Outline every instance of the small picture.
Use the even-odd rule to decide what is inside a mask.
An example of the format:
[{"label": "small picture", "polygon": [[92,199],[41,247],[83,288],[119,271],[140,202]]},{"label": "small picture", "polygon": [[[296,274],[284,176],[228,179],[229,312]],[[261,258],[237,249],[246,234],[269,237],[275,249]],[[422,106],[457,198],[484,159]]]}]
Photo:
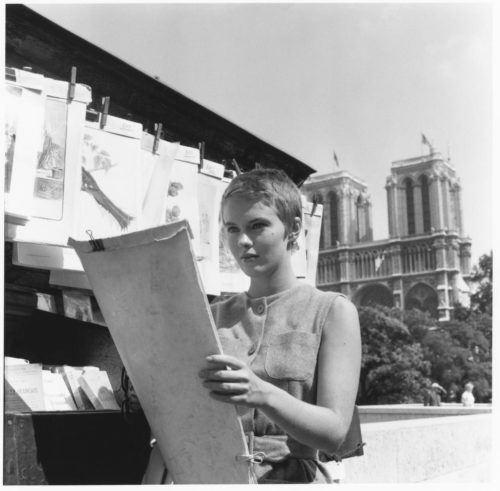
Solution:
[{"label": "small picture", "polygon": [[56,99],[47,98],[45,106],[45,116],[42,141],[43,145],[38,155],[34,193],[33,207],[35,211],[34,216],[48,219],[61,220],[63,213],[63,203],[65,168],[65,155],[67,120],[67,102]]},{"label": "small picture", "polygon": [[6,92],[4,101],[5,117],[5,182],[4,189],[7,194],[10,190],[15,148],[17,125],[19,105],[22,92],[22,88],[9,85],[5,85]]},{"label": "small picture", "polygon": [[91,300],[90,296],[74,291],[63,291],[63,297],[64,313],[66,317],[70,317],[79,320],[89,322],[93,322],[93,317],[92,313]]}]

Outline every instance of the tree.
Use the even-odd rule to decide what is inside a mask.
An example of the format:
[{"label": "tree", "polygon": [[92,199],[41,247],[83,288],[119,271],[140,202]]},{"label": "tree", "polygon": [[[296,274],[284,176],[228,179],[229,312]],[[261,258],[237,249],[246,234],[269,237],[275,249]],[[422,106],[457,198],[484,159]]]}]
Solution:
[{"label": "tree", "polygon": [[493,272],[493,263],[492,252],[489,254],[485,254],[480,257],[478,265],[474,266],[471,276],[471,282],[473,283],[474,291],[471,296],[471,311],[479,313],[485,313],[492,316],[492,294]]},{"label": "tree", "polygon": [[408,328],[396,315],[396,311],[383,307],[360,307],[359,311],[362,339],[362,347],[363,351],[359,391],[357,404],[411,403],[421,401],[422,390],[428,381],[427,376],[430,370],[430,364],[424,360],[424,354],[419,343],[414,342]]}]

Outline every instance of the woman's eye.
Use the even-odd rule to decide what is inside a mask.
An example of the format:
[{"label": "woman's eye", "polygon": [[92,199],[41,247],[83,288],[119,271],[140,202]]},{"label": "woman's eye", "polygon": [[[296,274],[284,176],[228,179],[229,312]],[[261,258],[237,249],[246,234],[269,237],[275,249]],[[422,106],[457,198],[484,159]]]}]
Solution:
[{"label": "woman's eye", "polygon": [[232,226],[228,226],[230,227],[227,227],[227,232],[230,233],[236,233],[238,231],[237,227]]},{"label": "woman's eye", "polygon": [[260,222],[259,222],[252,224],[252,229],[255,230],[265,227],[265,224]]}]

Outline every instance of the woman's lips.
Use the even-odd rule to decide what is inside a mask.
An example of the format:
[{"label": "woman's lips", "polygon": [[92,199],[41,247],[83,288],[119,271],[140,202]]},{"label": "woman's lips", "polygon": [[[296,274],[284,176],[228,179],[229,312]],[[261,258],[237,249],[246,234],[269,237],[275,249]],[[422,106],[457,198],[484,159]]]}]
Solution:
[{"label": "woman's lips", "polygon": [[244,254],[246,255],[242,255],[241,258],[242,261],[247,262],[257,259],[258,256],[253,254]]}]

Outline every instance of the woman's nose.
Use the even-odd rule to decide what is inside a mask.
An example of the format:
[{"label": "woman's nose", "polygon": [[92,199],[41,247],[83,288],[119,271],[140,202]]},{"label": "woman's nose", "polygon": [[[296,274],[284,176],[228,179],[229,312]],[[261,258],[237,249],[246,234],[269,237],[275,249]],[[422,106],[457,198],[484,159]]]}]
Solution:
[{"label": "woman's nose", "polygon": [[238,245],[239,247],[248,248],[253,244],[247,234],[243,233],[241,233],[238,239]]}]

